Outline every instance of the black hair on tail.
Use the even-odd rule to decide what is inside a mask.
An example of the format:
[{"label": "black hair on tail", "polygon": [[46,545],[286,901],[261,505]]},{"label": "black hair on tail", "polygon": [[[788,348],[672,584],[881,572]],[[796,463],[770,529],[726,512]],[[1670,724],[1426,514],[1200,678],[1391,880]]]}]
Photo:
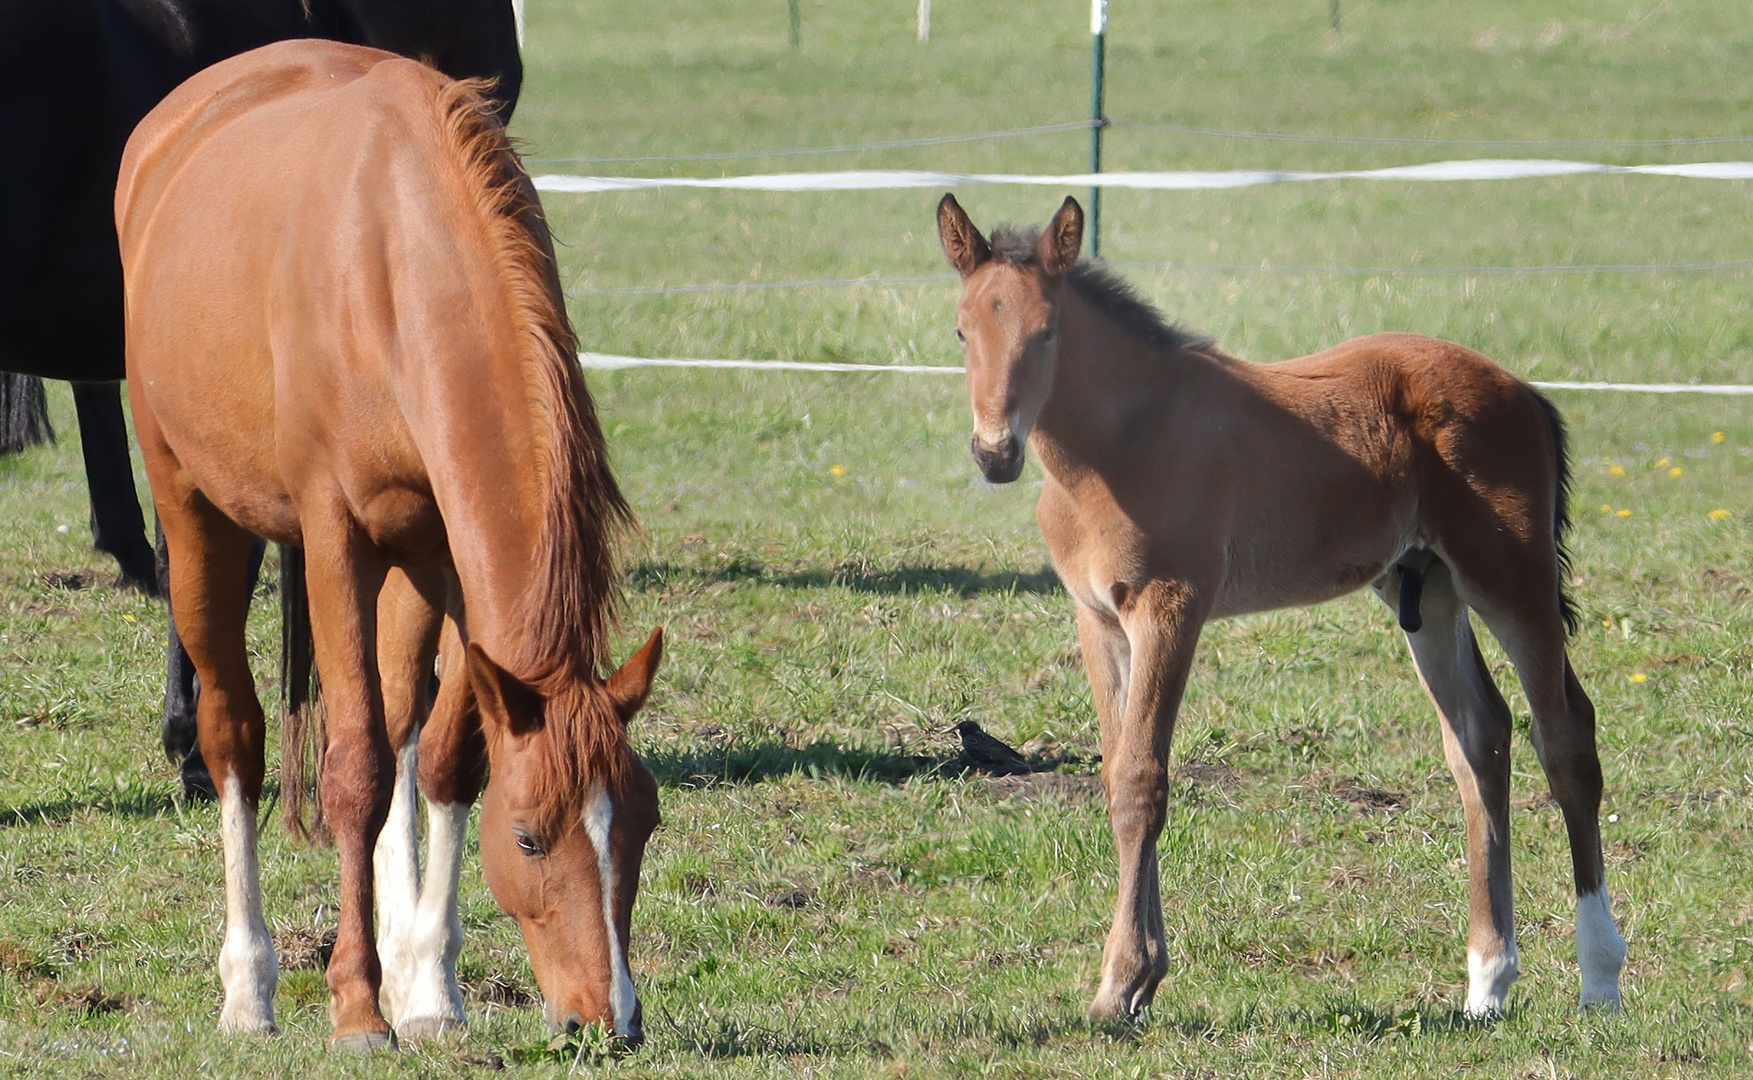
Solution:
[{"label": "black hair on tail", "polygon": [[1572,524],[1569,511],[1571,480],[1566,423],[1554,404],[1544,395],[1533,391],[1544,414],[1553,437],[1556,455],[1556,485],[1554,511],[1554,538],[1559,566],[1559,601],[1562,618],[1568,634],[1574,634],[1580,626],[1580,611],[1567,589],[1571,571],[1571,557],[1567,544],[1567,536]]},{"label": "black hair on tail", "polygon": [[323,815],[320,784],[326,747],[326,719],[322,711],[316,671],[302,548],[280,545],[280,590],[282,617],[281,687],[282,731],[280,782],[287,829],[296,837],[308,843],[326,843],[330,838]]}]

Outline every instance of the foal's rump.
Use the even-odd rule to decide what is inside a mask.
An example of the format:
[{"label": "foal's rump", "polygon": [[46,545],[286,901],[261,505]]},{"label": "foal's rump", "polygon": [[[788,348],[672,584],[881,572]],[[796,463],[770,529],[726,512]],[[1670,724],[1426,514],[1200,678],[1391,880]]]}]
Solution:
[{"label": "foal's rump", "polygon": [[502,292],[490,259],[460,257],[459,246],[486,243],[447,135],[447,103],[473,90],[413,61],[374,49],[292,40],[242,54],[203,71],[173,92],[137,128],[124,157],[115,203],[129,310],[128,369],[135,394],[144,396],[162,438],[194,483],[240,525],[275,540],[297,544],[301,535],[292,493],[315,476],[335,477],[355,515],[370,528],[371,507],[390,501],[392,517],[423,516],[397,495],[431,496],[413,429],[430,396],[423,364],[437,343],[462,354],[494,329],[469,315]]},{"label": "foal's rump", "polygon": [[[1532,386],[1481,354],[1451,342],[1412,334],[1384,333],[1351,340],[1317,354],[1264,368],[1282,381],[1302,384],[1306,410],[1331,427],[1330,436],[1356,460],[1368,463],[1405,513],[1406,542],[1435,550],[1463,576],[1494,592],[1521,589],[1557,597],[1562,569],[1568,474],[1563,423],[1554,407]],[[1355,404],[1340,413],[1318,403],[1328,398]]]}]

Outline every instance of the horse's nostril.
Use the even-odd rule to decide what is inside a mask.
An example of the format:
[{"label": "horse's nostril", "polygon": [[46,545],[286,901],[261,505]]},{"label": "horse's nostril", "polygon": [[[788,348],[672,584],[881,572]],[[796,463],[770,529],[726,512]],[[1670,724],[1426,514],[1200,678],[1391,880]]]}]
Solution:
[{"label": "horse's nostril", "polygon": [[561,1025],[564,1033],[569,1035],[576,1034],[584,1025],[583,1019],[576,1011],[567,1015]]}]

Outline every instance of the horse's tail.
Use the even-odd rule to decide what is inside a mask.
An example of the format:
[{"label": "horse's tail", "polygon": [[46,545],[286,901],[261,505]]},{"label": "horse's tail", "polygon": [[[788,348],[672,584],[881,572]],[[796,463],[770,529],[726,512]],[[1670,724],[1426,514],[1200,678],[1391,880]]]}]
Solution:
[{"label": "horse's tail", "polygon": [[1568,633],[1574,634],[1580,626],[1580,611],[1567,589],[1571,569],[1571,558],[1566,541],[1572,524],[1569,509],[1571,486],[1567,425],[1555,405],[1543,394],[1533,391],[1545,417],[1553,438],[1556,457],[1553,532],[1559,571],[1558,598],[1563,621]]},{"label": "horse's tail", "polygon": [[287,830],[308,843],[327,843],[329,836],[323,815],[320,784],[327,739],[314,656],[302,548],[280,545],[280,590],[282,618],[281,676],[282,738],[280,782]]},{"label": "horse's tail", "polygon": [[0,373],[0,454],[16,453],[32,445],[56,442],[56,437],[47,412],[46,395],[42,381],[36,377],[10,373]]}]

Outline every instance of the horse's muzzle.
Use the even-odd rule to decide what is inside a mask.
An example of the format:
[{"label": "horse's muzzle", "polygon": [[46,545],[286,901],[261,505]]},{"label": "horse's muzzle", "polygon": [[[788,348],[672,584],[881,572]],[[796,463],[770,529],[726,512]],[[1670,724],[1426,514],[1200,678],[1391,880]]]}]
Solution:
[{"label": "horse's muzzle", "polygon": [[970,448],[977,465],[985,479],[990,483],[1003,484],[1015,481],[1021,473],[1024,459],[1023,443],[1012,434],[1008,434],[995,445],[989,446],[976,434],[971,441]]}]

